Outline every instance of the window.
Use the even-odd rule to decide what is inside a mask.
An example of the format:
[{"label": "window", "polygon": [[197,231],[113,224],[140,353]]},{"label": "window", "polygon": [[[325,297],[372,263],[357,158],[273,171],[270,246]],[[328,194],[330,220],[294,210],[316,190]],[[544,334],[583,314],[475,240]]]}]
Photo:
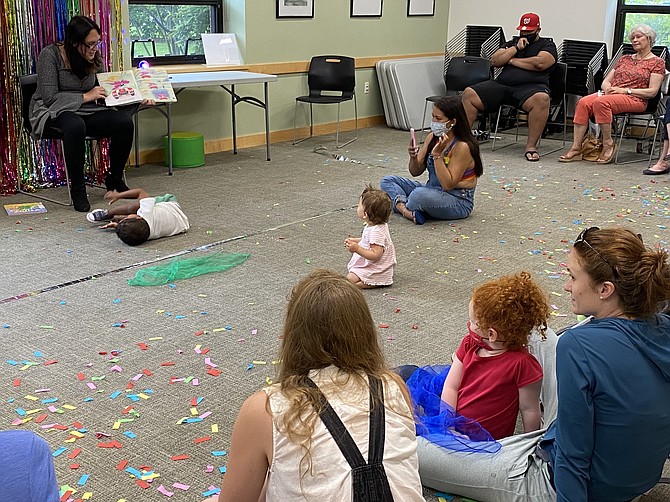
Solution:
[{"label": "window", "polygon": [[652,27],[657,32],[657,39],[655,45],[667,46],[670,45],[670,0],[619,0],[618,4],[613,46],[612,52],[616,51],[621,44],[628,41],[627,37],[633,27],[638,24],[644,23]]},{"label": "window", "polygon": [[129,0],[129,21],[132,64],[136,67],[140,60],[146,60],[152,64],[205,63],[202,42],[200,38],[201,33],[211,33],[222,32],[223,20],[221,0]]}]

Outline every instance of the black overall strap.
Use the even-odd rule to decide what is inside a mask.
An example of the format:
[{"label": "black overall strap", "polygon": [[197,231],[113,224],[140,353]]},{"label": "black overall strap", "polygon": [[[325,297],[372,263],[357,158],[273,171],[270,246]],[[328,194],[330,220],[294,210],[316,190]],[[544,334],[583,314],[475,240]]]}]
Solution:
[{"label": "black overall strap", "polygon": [[[308,378],[306,383],[318,392],[318,397],[321,407],[320,417],[352,469],[367,465],[356,444],[339,417],[320,390],[312,380]],[[382,463],[385,437],[385,429],[383,392],[378,394],[378,389],[383,385],[380,380],[372,376],[368,376],[370,389],[370,396],[369,400],[371,409],[370,415],[368,464]],[[380,395],[380,403],[375,403],[374,396]]]}]

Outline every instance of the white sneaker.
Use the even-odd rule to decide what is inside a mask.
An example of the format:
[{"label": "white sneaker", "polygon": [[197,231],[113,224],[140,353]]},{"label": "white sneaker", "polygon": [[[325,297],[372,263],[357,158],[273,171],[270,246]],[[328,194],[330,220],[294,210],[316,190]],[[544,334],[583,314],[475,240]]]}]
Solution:
[{"label": "white sneaker", "polygon": [[108,220],[110,219],[107,210],[103,209],[96,209],[86,214],[86,219],[90,222],[96,222]]}]

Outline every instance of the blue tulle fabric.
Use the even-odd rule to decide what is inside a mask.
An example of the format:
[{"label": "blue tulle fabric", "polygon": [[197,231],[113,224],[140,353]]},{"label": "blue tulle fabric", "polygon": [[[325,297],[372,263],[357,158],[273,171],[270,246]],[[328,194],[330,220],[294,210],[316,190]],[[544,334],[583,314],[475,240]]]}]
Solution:
[{"label": "blue tulle fabric", "polygon": [[476,421],[457,414],[453,408],[441,400],[441,394],[450,366],[446,365],[419,367],[406,382],[413,401],[417,435],[425,438],[431,442],[450,450],[463,452],[480,453],[494,453],[500,450],[501,445]]}]

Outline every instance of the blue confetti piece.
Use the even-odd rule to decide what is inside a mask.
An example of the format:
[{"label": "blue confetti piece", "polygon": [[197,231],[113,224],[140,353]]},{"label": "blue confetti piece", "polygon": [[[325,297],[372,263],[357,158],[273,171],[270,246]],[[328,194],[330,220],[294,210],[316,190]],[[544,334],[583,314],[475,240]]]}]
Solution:
[{"label": "blue confetti piece", "polygon": [[212,455],[219,457],[217,456],[223,456],[227,455],[227,451],[225,450],[221,450],[219,451],[211,451]]},{"label": "blue confetti piece", "polygon": [[15,398],[10,398],[5,402],[9,403],[13,403],[15,400]]},{"label": "blue confetti piece", "polygon": [[66,301],[65,300],[61,300],[59,303],[59,305],[66,305]]},{"label": "blue confetti piece", "polygon": [[230,326],[226,326],[225,329],[227,330],[231,330],[234,329]]},{"label": "blue confetti piece", "polygon": [[251,363],[250,362],[247,366],[246,370],[248,371],[252,369],[253,369],[254,365]]},{"label": "blue confetti piece", "polygon": [[80,486],[84,486],[88,480],[90,476],[91,475],[85,474],[79,478],[79,479],[77,483]]},{"label": "blue confetti piece", "polygon": [[220,493],[220,488],[214,488],[212,489],[201,493],[203,497],[207,497],[215,495]]},{"label": "blue confetti piece", "polygon": [[3,328],[7,329],[11,327],[10,326],[9,324],[5,324],[4,323]]},{"label": "blue confetti piece", "polygon": [[184,319],[188,316],[182,315],[177,315],[176,314],[175,319]]},{"label": "blue confetti piece", "polygon": [[122,433],[127,437],[131,439],[135,439],[137,436],[136,434],[130,431],[126,431]]},{"label": "blue confetti piece", "polygon": [[115,323],[111,326],[114,327],[121,327],[122,325],[122,323],[118,322]]},{"label": "blue confetti piece", "polygon": [[187,423],[194,423],[203,421],[204,419],[200,417],[195,417],[193,418],[189,418],[184,421]]},{"label": "blue confetti piece", "polygon": [[35,351],[34,354],[34,356],[39,358],[42,357],[42,353],[39,351]]},{"label": "blue confetti piece", "polygon": [[115,399],[117,397],[121,394],[121,391],[118,390],[110,394],[109,398],[111,399]]},{"label": "blue confetti piece", "polygon": [[54,457],[57,457],[66,451],[67,451],[67,448],[65,447],[61,447],[52,453],[53,458]]},{"label": "blue confetti piece", "polygon": [[170,283],[169,285],[168,283],[169,288],[174,289],[176,289],[176,285],[174,283]]},{"label": "blue confetti piece", "polygon": [[117,298],[113,300],[113,304],[119,304],[121,303],[121,299]]},{"label": "blue confetti piece", "polygon": [[219,470],[221,474],[222,474],[226,473],[227,469],[227,467],[226,466],[222,466],[218,468],[220,469]]},{"label": "blue confetti piece", "polygon": [[139,396],[138,396],[134,394],[128,394],[126,397],[132,401],[134,402],[138,402],[140,400]]},{"label": "blue confetti piece", "polygon": [[11,365],[16,366],[19,364],[17,361],[11,360],[7,360],[6,362]]},{"label": "blue confetti piece", "polygon": [[131,467],[127,467],[125,470],[125,471],[139,479],[141,478],[143,474],[138,470]]},{"label": "blue confetti piece", "polygon": [[47,398],[49,399],[44,399],[40,402],[43,404],[50,404],[58,401],[58,398]]},{"label": "blue confetti piece", "polygon": [[92,402],[94,399],[90,397],[85,398],[83,401],[86,402]]},{"label": "blue confetti piece", "polygon": [[20,416],[26,416],[26,413],[24,409],[22,408],[18,408],[14,411]]}]

